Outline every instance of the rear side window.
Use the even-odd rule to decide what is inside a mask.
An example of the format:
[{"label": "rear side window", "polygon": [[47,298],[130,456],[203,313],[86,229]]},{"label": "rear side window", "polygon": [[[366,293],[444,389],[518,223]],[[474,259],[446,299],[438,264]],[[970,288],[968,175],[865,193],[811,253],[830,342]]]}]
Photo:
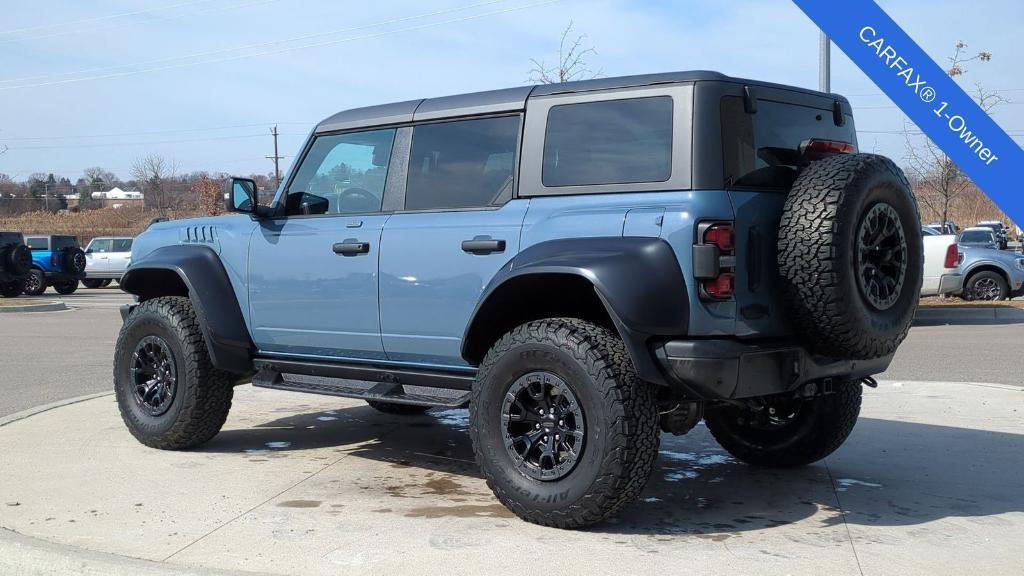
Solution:
[{"label": "rear side window", "polygon": [[406,210],[424,210],[487,207],[511,196],[520,122],[519,116],[508,116],[419,125],[414,128],[405,204]]},{"label": "rear side window", "polygon": [[132,239],[114,239],[113,241],[113,245],[112,252],[130,252],[132,245]]},{"label": "rear side window", "polygon": [[670,96],[651,97],[561,105],[552,107],[548,112],[543,155],[542,184],[547,187],[659,182],[667,181],[671,176],[672,153],[673,102]]},{"label": "rear side window", "polygon": [[74,236],[54,236],[52,239],[52,250],[56,251],[67,248],[76,248],[78,245],[78,239]]},{"label": "rear side window", "polygon": [[756,113],[750,115],[744,111],[742,98],[736,96],[724,96],[721,101],[721,118],[725,183],[727,187],[789,188],[792,184],[801,161],[800,144],[812,138],[841,141],[856,144],[853,123],[848,120],[842,127],[834,125],[832,110],[823,109],[759,99]]}]

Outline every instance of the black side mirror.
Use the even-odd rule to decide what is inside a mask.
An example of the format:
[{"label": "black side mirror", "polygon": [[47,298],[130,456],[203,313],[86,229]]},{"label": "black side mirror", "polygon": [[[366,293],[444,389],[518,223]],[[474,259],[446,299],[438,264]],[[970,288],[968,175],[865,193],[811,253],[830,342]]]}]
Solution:
[{"label": "black side mirror", "polygon": [[245,178],[232,178],[227,182],[226,199],[226,207],[228,211],[256,214],[258,205],[257,186],[254,180]]}]

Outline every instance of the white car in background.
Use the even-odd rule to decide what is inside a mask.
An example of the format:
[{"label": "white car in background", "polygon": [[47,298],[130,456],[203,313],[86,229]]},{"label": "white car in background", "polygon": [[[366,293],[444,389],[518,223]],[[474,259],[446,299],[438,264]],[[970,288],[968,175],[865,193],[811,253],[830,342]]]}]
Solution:
[{"label": "white car in background", "polygon": [[81,281],[86,288],[100,288],[108,285],[115,280],[120,281],[130,262],[133,238],[127,237],[99,237],[91,240],[86,249],[86,278]]},{"label": "white car in background", "polygon": [[929,227],[922,227],[922,237],[924,245],[924,269],[921,296],[932,296],[958,293],[962,290],[964,278],[959,272],[958,267],[962,259],[962,255],[959,250],[956,235],[944,235]]}]

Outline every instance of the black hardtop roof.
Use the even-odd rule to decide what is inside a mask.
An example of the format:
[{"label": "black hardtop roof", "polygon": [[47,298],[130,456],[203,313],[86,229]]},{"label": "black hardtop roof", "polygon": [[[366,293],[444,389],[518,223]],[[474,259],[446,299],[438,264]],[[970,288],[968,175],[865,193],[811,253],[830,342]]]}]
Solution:
[{"label": "black hardtop roof", "polygon": [[27,239],[44,238],[70,238],[77,239],[77,235],[59,234],[30,234],[23,236]]},{"label": "black hardtop roof", "polygon": [[385,125],[472,115],[523,110],[529,98],[559,94],[600,90],[621,89],[662,84],[681,84],[699,82],[723,82],[765,87],[799,92],[848,102],[844,97],[803,88],[733,77],[712,71],[696,70],[603,78],[554,84],[535,85],[392,103],[345,110],[331,116],[319,123],[315,129],[316,133],[351,129],[369,126]]}]

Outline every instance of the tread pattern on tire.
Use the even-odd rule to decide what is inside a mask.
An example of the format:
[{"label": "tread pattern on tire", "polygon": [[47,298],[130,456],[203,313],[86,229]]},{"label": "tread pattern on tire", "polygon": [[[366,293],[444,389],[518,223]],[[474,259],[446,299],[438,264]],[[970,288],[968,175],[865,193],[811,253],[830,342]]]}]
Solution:
[{"label": "tread pattern on tire", "polygon": [[[893,353],[909,332],[910,320],[898,334],[886,338],[857,327],[848,304],[841,296],[839,285],[842,274],[856,274],[853,270],[840,270],[836,245],[840,240],[838,215],[843,201],[849,190],[858,186],[870,167],[889,171],[909,191],[910,186],[902,170],[888,158],[871,154],[843,154],[816,162],[798,177],[788,195],[779,228],[777,260],[784,297],[797,330],[817,352],[838,357],[875,358]],[[904,286],[904,290],[920,290],[920,285],[914,286],[910,283]],[[914,212],[918,215],[916,203],[911,196]]]},{"label": "tread pattern on tire", "polygon": [[530,322],[517,327],[498,340],[483,359],[472,393],[471,406],[478,404],[484,386],[491,385],[487,381],[488,373],[500,357],[518,345],[545,342],[558,346],[574,358],[591,375],[606,406],[613,417],[604,436],[612,447],[601,462],[601,472],[592,484],[588,493],[578,501],[559,511],[534,510],[501,487],[486,463],[487,455],[482,452],[478,427],[487,423],[471,416],[470,428],[476,460],[484,475],[488,485],[500,502],[524,520],[541,525],[560,528],[577,528],[599,522],[614,514],[636,499],[647,483],[657,457],[660,438],[656,400],[653,387],[637,377],[627,350],[619,337],[606,328],[576,318],[556,318]]},{"label": "tread pattern on tire", "polygon": [[834,393],[811,401],[816,404],[815,425],[804,434],[779,448],[760,446],[736,437],[722,419],[736,416],[731,410],[717,415],[711,413],[705,416],[705,423],[711,434],[724,449],[738,459],[752,465],[775,468],[789,468],[802,466],[821,460],[838,449],[851,433],[858,419],[862,397],[862,384],[858,381],[837,384]]},{"label": "tread pattern on tire", "polygon": [[[225,423],[232,403],[234,378],[231,374],[214,368],[210,360],[198,317],[187,297],[168,296],[155,298],[141,303],[129,317],[118,339],[117,350],[129,345],[125,340],[133,320],[150,313],[165,319],[178,339],[184,356],[181,360],[184,370],[178,374],[178,389],[175,400],[185,403],[177,413],[178,419],[167,433],[157,436],[141,434],[133,421],[134,416],[118,402],[121,415],[132,434],[144,445],[159,449],[174,450],[191,448],[204,443],[214,437]],[[120,368],[120,354],[115,354],[114,375],[116,381]]]}]

